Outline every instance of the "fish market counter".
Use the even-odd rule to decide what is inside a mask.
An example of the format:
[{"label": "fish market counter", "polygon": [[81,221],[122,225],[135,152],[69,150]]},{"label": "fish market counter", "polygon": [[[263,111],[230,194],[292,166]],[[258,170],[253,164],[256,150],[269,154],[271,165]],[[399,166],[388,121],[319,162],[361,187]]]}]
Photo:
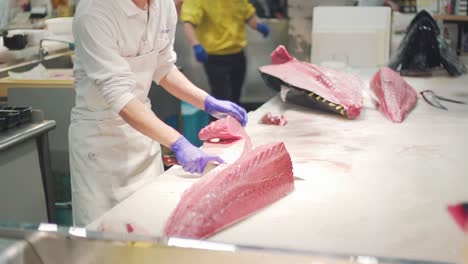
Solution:
[{"label": "fish market counter", "polygon": [[[468,200],[468,160],[465,153],[468,148],[468,106],[445,103],[447,111],[432,107],[420,98],[416,107],[402,124],[395,124],[384,117],[372,104],[367,92],[364,109],[357,120],[346,120],[341,117],[284,104],[276,97],[249,115],[247,130],[255,146],[269,142],[283,141],[291,155],[295,176],[304,180],[295,180],[295,191],[280,201],[210,238],[213,241],[256,246],[302,250],[453,262],[460,260],[463,241],[463,234],[447,212],[447,205]],[[127,199],[89,226],[90,229],[125,232],[125,223],[131,223],[136,232],[159,236],[171,212],[176,206],[184,190],[198,179],[175,166],[159,177],[153,182]],[[468,102],[468,75],[460,77],[405,78],[418,91],[431,89],[442,96]],[[283,127],[258,124],[260,119],[267,112],[285,115],[289,122]],[[375,70],[361,70],[357,73],[368,83]]]}]

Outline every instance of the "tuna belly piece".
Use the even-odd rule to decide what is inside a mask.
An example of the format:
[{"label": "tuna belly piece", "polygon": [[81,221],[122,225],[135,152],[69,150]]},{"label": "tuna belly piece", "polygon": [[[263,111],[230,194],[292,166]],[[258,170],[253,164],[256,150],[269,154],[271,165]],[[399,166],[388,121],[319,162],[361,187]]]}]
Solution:
[{"label": "tuna belly piece", "polygon": [[234,118],[230,116],[216,121],[211,123],[200,131],[198,136],[201,141],[209,141],[215,139],[231,141],[244,138],[248,138],[248,136],[241,124]]},{"label": "tuna belly piece", "polygon": [[201,239],[209,237],[219,231],[243,219],[289,194],[294,188],[294,182],[291,158],[283,143],[264,145],[246,153],[234,163],[220,170],[213,170],[197,182],[185,192],[181,200],[166,224],[164,231],[165,236]]},{"label": "tuna belly piece", "polygon": [[280,86],[292,87],[300,90],[309,92],[308,96],[313,96],[327,107],[332,108],[342,115],[350,119],[354,119],[358,117],[362,108],[363,100],[363,90],[364,84],[360,78],[354,75],[343,72],[339,72],[332,69],[300,61],[296,59],[289,54],[284,46],[279,46],[271,55],[272,64],[260,67],[259,70],[268,86],[278,90]]},{"label": "tuna belly piece", "polygon": [[375,74],[370,84],[371,89],[377,97],[379,101],[377,105],[379,110],[391,120],[394,122],[402,122],[406,116],[414,107],[417,101],[417,94],[414,88],[409,85],[401,76],[390,68],[384,67]]},{"label": "tuna belly piece", "polygon": [[236,119],[229,116],[229,117],[221,119],[211,123],[200,131],[199,136],[200,140],[204,141],[202,148],[206,153],[219,156],[227,163],[233,163],[243,154],[251,150],[252,146],[250,138],[241,125]]}]

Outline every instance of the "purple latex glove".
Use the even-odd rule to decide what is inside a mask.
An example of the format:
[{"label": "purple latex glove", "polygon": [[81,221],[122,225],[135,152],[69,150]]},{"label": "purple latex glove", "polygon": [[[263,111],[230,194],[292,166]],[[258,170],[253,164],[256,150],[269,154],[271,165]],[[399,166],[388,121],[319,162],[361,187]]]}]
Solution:
[{"label": "purple latex glove", "polygon": [[266,25],[262,23],[258,23],[256,27],[257,31],[258,31],[262,34],[264,38],[268,37],[270,31],[267,25]]},{"label": "purple latex glove", "polygon": [[221,163],[225,163],[220,157],[206,154],[201,150],[190,143],[185,137],[182,136],[171,145],[171,149],[175,154],[176,158],[183,168],[185,170],[191,173],[202,173],[207,165],[210,161],[215,161]]},{"label": "purple latex glove", "polygon": [[242,126],[245,126],[248,120],[246,111],[243,108],[232,102],[223,100],[218,100],[212,96],[208,95],[205,100],[205,111],[214,117],[219,119],[224,118],[228,116],[231,116],[235,118],[240,122]]}]

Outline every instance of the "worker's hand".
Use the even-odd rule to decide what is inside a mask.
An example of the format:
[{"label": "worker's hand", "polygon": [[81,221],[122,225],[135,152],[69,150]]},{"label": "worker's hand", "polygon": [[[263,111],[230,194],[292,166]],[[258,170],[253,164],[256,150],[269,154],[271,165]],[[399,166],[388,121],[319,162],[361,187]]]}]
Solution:
[{"label": "worker's hand", "polygon": [[262,34],[264,38],[268,37],[270,31],[267,25],[266,25],[262,23],[258,23],[256,27],[258,32],[259,31]]},{"label": "worker's hand", "polygon": [[196,59],[201,63],[204,63],[208,61],[208,54],[206,52],[204,48],[201,44],[196,44],[198,45],[194,45],[193,47]]},{"label": "worker's hand", "polygon": [[205,98],[205,111],[214,117],[219,119],[224,117],[231,116],[235,118],[240,122],[242,126],[245,126],[247,122],[247,114],[245,110],[241,107],[234,103],[229,101],[219,100],[209,95]]},{"label": "worker's hand", "polygon": [[183,168],[185,170],[191,173],[202,173],[207,165],[210,161],[216,161],[214,162],[225,163],[220,157],[206,154],[200,149],[191,144],[185,137],[182,136],[171,145],[171,149],[175,154],[176,158]]}]

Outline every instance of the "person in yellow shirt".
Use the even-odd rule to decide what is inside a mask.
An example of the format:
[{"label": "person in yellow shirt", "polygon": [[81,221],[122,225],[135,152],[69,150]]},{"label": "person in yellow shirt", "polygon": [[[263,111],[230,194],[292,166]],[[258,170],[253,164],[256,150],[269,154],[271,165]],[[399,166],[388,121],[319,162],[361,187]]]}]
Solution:
[{"label": "person in yellow shirt", "polygon": [[269,28],[258,20],[255,8],[246,0],[185,0],[182,7],[181,19],[184,23],[184,31],[194,50],[195,56],[198,61],[204,64],[204,68],[210,84],[213,96],[217,98],[232,101],[238,104],[240,103],[241,90],[246,74],[246,58],[244,52],[247,42],[246,24],[266,37],[269,35]]}]

